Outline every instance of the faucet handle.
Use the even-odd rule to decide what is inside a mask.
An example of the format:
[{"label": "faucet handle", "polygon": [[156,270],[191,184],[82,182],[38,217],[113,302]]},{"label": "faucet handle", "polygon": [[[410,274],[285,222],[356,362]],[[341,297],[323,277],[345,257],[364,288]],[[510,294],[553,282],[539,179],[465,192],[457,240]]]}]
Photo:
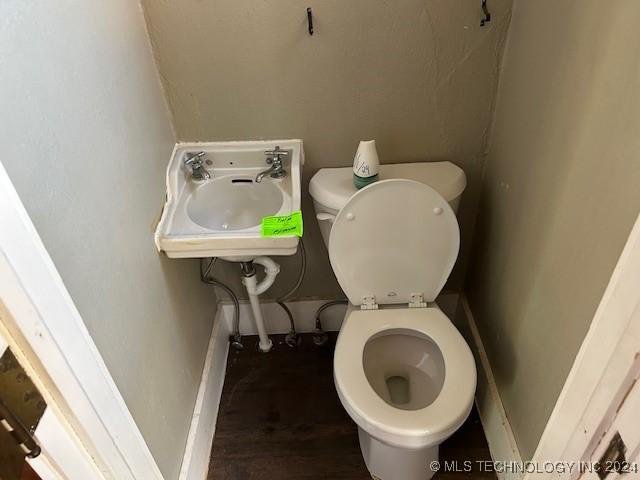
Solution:
[{"label": "faucet handle", "polygon": [[187,156],[184,161],[184,165],[188,166],[191,165],[201,165],[202,163],[202,158],[204,157],[205,153],[206,152],[202,151]]},{"label": "faucet handle", "polygon": [[274,150],[268,150],[264,151],[265,155],[273,157],[288,156],[289,152],[284,150],[280,150],[280,146],[276,146]]}]

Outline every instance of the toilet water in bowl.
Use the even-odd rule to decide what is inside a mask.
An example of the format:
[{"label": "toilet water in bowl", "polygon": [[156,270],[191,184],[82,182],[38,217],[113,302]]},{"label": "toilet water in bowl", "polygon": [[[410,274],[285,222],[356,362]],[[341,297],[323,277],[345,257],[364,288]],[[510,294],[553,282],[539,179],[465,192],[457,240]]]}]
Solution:
[{"label": "toilet water in bowl", "polygon": [[362,359],[366,377],[373,390],[388,404],[403,410],[418,410],[426,407],[435,401],[443,386],[445,375],[444,358],[436,343],[428,337],[413,331],[401,329],[391,329],[380,333],[369,339],[365,346]]},{"label": "toilet water in bowl", "polygon": [[410,403],[410,384],[407,377],[398,375],[393,375],[386,379],[386,384],[389,394],[391,403],[395,405],[402,405]]}]

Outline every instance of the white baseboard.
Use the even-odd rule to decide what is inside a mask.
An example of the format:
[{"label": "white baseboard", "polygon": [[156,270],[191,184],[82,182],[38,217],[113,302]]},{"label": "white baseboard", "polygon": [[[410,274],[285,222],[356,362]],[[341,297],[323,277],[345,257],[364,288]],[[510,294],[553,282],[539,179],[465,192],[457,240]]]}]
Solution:
[{"label": "white baseboard", "polygon": [[[476,363],[478,374],[478,384],[476,392],[476,404],[485,433],[493,461],[506,462],[511,465],[522,465],[522,459],[516,443],[515,438],[502,403],[492,370],[475,321],[466,297],[461,294],[460,299],[460,314],[464,316],[467,325],[463,326],[472,340],[470,346],[476,359]],[[519,480],[524,477],[521,473],[513,472],[495,472],[500,480]]]},{"label": "white baseboard", "polygon": [[[294,318],[296,329],[299,333],[310,333],[315,329],[315,314],[318,308],[330,300],[326,299],[315,299],[286,302]],[[290,329],[288,317],[284,311],[277,303],[271,301],[262,303],[263,315],[267,332],[271,334],[281,334],[288,333]],[[329,308],[322,313],[321,318],[322,326],[325,331],[339,331],[345,314],[346,305],[337,305]],[[254,323],[250,304],[245,301],[240,303],[240,331],[242,335],[257,335],[257,331]],[[437,302],[439,306],[447,316],[453,320],[456,316],[456,310],[458,305],[459,293],[446,293],[438,297]],[[225,301],[222,305],[222,309],[228,330],[233,332],[233,304]]]},{"label": "white baseboard", "polygon": [[224,320],[223,307],[219,306],[214,320],[214,324],[206,356],[200,385],[197,397],[180,473],[179,480],[205,480],[207,476],[218,411],[224,382],[229,344],[230,331],[227,324]]}]

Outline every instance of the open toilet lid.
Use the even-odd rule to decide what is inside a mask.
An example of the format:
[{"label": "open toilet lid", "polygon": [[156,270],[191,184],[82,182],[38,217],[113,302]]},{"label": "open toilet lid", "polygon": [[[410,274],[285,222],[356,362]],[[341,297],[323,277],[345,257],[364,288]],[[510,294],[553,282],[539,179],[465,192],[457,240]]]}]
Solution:
[{"label": "open toilet lid", "polygon": [[410,303],[412,295],[422,294],[426,302],[434,301],[444,285],[455,263],[458,254],[460,238],[456,216],[445,199],[429,186],[412,180],[392,179],[374,183],[357,192],[340,211],[331,230],[329,245],[330,260],[338,281],[353,305],[361,305],[365,297],[374,297],[377,304]]}]

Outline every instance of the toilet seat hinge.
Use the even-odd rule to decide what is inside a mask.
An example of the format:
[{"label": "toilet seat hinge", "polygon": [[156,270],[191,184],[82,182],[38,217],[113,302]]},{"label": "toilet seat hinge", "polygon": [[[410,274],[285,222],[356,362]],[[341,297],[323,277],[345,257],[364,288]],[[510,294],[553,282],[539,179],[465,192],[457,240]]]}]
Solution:
[{"label": "toilet seat hinge", "polygon": [[375,296],[364,296],[362,302],[360,306],[361,310],[374,310],[378,309],[378,303],[377,305]]},{"label": "toilet seat hinge", "polygon": [[409,303],[409,308],[426,308],[427,304],[424,299],[424,295],[421,293],[412,293],[410,296],[411,299]]}]

